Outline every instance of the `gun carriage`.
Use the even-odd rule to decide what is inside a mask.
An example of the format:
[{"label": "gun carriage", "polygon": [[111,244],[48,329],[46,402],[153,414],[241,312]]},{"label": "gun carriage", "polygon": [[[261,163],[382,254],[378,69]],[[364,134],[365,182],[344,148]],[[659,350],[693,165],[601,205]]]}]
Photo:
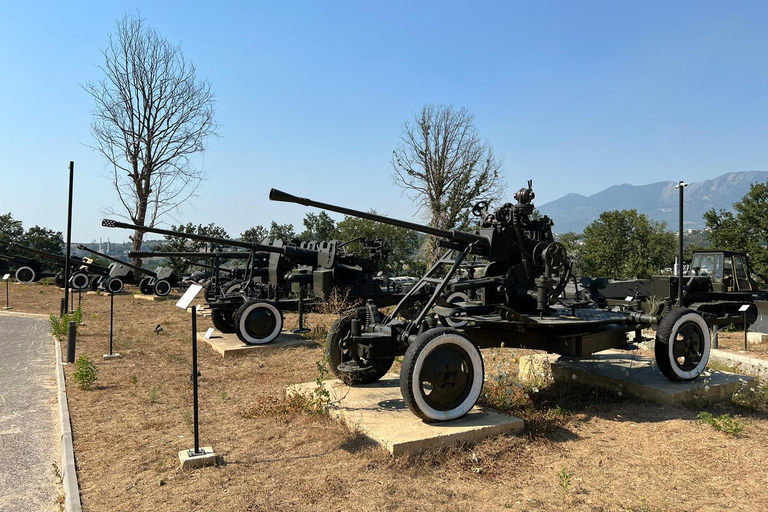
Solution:
[{"label": "gun carriage", "polygon": [[225,246],[241,247],[252,252],[249,262],[249,274],[237,292],[226,293],[209,302],[212,312],[211,317],[215,327],[223,333],[234,332],[245,344],[261,344],[273,341],[281,332],[283,324],[283,311],[299,311],[329,298],[335,289],[351,300],[370,300],[381,307],[396,304],[403,295],[401,288],[393,285],[388,286],[370,276],[376,272],[378,258],[385,256],[386,247],[379,243],[369,244],[374,250],[372,257],[364,258],[347,252],[344,244],[338,241],[304,242],[297,245],[283,245],[282,241],[273,241],[271,245],[246,242],[134,225],[106,219],[101,222],[104,226],[139,230],[163,235],[193,239]]},{"label": "gun carriage", "polygon": [[[270,192],[270,200],[296,203],[402,227],[437,237],[445,252],[390,313],[385,315],[371,302],[342,316],[331,329],[326,349],[334,373],[350,385],[376,382],[389,370],[396,356],[404,356],[400,376],[400,389],[407,407],[426,422],[444,421],[461,417],[472,408],[480,396],[484,379],[484,365],[479,349],[500,346],[536,349],[563,355],[580,356],[626,345],[626,334],[657,323],[656,359],[658,367],[667,378],[677,381],[695,379],[706,367],[710,348],[709,328],[701,315],[689,309],[674,309],[662,315],[645,313],[628,307],[617,310],[599,309],[588,301],[567,300],[560,297],[571,275],[571,265],[563,245],[554,241],[551,231],[553,223],[548,217],[534,218],[533,192],[530,180],[528,186],[515,193],[516,204],[508,203],[491,212],[487,202],[477,202],[472,211],[480,220],[480,227],[473,232],[439,229],[297,197],[275,189]],[[429,298],[415,317],[406,320],[399,316],[411,293],[434,286]],[[483,276],[454,282],[454,275],[471,254],[486,261]],[[447,301],[447,293],[472,291],[475,299]],[[451,320],[454,326],[438,326],[440,317]]]},{"label": "gun carriage", "polygon": [[[57,286],[64,287],[63,270],[55,273],[46,271],[44,266],[38,259],[21,256],[0,256],[5,260],[13,263],[18,267],[15,273],[16,280],[23,283],[35,282],[47,277],[53,277]],[[88,288],[93,275],[105,275],[109,272],[107,268],[88,261],[70,257],[69,262],[72,273],[69,278],[69,285],[76,290],[82,290]],[[50,253],[5,240],[0,240],[4,244],[12,248],[31,253],[41,258],[56,262],[66,266],[67,258],[57,254]]]}]

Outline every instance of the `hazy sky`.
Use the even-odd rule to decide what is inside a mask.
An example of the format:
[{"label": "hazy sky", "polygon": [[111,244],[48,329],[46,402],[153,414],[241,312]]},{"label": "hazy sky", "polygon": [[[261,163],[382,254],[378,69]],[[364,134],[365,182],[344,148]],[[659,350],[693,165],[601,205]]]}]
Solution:
[{"label": "hazy sky", "polygon": [[66,225],[66,192],[69,160],[75,161],[74,241],[127,240],[128,231],[101,228],[102,208],[118,205],[103,158],[89,149],[92,99],[80,85],[100,78],[101,53],[122,14],[138,8],[148,24],[181,48],[216,91],[220,138],[211,139],[201,163],[209,177],[192,203],[170,222],[217,223],[233,237],[256,224],[293,223],[298,232],[308,208],[267,201],[271,186],[315,199],[418,221],[411,203],[392,182],[390,156],[402,127],[425,103],[450,104],[473,112],[477,129],[503,158],[509,197],[532,177],[538,206],[571,192],[590,195],[616,183],[645,184],[663,180],[700,181],[733,171],[768,170],[768,2],[648,1],[556,1],[218,2],[177,1],[101,2],[4,2],[0,10],[0,214],[10,212],[28,228],[36,224],[64,232]]}]

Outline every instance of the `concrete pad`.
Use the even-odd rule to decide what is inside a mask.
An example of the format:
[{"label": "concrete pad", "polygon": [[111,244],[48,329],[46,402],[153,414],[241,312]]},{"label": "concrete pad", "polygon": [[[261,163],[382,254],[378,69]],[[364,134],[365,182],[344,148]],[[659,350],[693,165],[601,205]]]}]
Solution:
[{"label": "concrete pad", "polygon": [[170,294],[166,296],[148,295],[142,294],[133,294],[133,297],[139,299],[150,301],[156,301],[177,300],[180,298],[180,295],[176,295]]},{"label": "concrete pad", "polygon": [[750,357],[747,353],[743,353],[737,354],[716,349],[711,349],[710,359],[722,363],[748,375],[760,377],[768,377],[768,361],[762,359]]},{"label": "concrete pad", "polygon": [[747,331],[747,339],[748,343],[754,343],[759,344],[768,341],[768,334],[760,332],[751,332]]},{"label": "concrete pad", "polygon": [[244,343],[238,338],[236,334],[223,334],[216,331],[209,339],[204,336],[205,332],[198,332],[198,342],[207,344],[216,352],[225,357],[232,357],[244,355],[266,349],[275,348],[283,348],[291,346],[306,346],[313,347],[318,344],[314,341],[286,331],[283,331],[276,339],[269,343],[258,345],[248,345]]},{"label": "concrete pad", "polygon": [[118,353],[115,353],[111,354],[104,354],[103,357],[104,360],[116,359],[121,358],[121,355]]},{"label": "concrete pad", "polygon": [[552,371],[555,379],[568,381],[577,380],[627,393],[642,399],[671,404],[678,404],[700,400],[728,400],[742,381],[754,380],[754,378],[727,372],[707,370],[695,381],[673,382],[662,375],[652,358],[614,351],[606,351],[579,358],[573,358],[562,356],[552,363]]},{"label": "concrete pad", "polygon": [[178,453],[181,467],[183,469],[195,469],[207,466],[215,465],[217,457],[211,446],[199,448],[201,453],[195,454],[194,449],[183,450]]},{"label": "concrete pad", "polygon": [[[441,448],[461,442],[470,442],[505,433],[519,433],[523,428],[523,420],[487,408],[475,407],[466,416],[449,422],[425,423],[408,410],[402,399],[399,387],[399,375],[388,374],[378,382],[361,386],[349,387],[337,379],[322,382],[323,387],[329,391],[334,405],[330,410],[331,416],[343,420],[352,428],[359,431],[382,446],[395,456],[432,448]],[[312,393],[317,387],[316,381],[289,386],[288,393]]]}]

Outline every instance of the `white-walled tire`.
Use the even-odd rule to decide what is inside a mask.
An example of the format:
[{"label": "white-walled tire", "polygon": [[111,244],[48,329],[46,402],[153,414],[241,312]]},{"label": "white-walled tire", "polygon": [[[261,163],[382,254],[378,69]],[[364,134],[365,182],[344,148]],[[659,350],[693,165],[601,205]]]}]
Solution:
[{"label": "white-walled tire", "polygon": [[403,360],[400,378],[400,388],[405,403],[409,410],[426,422],[448,421],[462,417],[470,411],[480,397],[484,380],[484,367],[482,357],[478,349],[463,332],[449,328],[436,328],[422,333],[408,348]]},{"label": "white-walled tire", "polygon": [[138,286],[141,293],[145,295],[150,295],[154,293],[153,281],[153,277],[143,277],[140,281]]},{"label": "white-walled tire", "polygon": [[120,278],[114,277],[116,278],[110,278],[103,282],[105,290],[106,291],[113,294],[122,292],[124,288],[124,283]]},{"label": "white-walled tire", "polygon": [[26,283],[34,282],[36,277],[36,272],[31,267],[23,266],[16,270],[15,277],[16,281]]},{"label": "white-walled tire", "polygon": [[90,284],[90,276],[84,272],[78,271],[74,272],[70,278],[70,284],[73,289],[78,290],[84,290],[88,288]]},{"label": "white-walled tire", "polygon": [[235,331],[239,339],[248,345],[265,344],[275,340],[282,330],[283,322],[282,312],[271,302],[260,299],[252,299],[239,307],[235,315]]},{"label": "white-walled tire", "polygon": [[711,340],[709,328],[702,316],[690,309],[676,309],[666,314],[658,325],[654,350],[657,365],[662,374],[672,381],[684,381],[696,379],[704,370],[708,362],[711,345]]},{"label": "white-walled tire", "polygon": [[158,296],[164,297],[169,295],[172,289],[170,282],[164,279],[161,279],[154,283],[154,293]]},{"label": "white-walled tire", "polygon": [[[443,326],[455,328],[462,328],[466,326],[468,322],[465,320],[458,320],[448,317],[439,316],[439,321]],[[449,304],[453,304],[463,302],[467,302],[469,298],[466,293],[459,291],[450,294],[446,299]]]}]

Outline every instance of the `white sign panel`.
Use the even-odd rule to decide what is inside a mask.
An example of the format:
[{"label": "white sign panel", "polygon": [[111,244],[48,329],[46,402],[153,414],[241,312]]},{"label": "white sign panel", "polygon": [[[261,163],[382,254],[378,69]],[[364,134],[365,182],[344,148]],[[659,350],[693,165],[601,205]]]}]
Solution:
[{"label": "white sign panel", "polygon": [[214,328],[209,328],[204,335],[205,340],[206,339],[210,339],[214,332]]},{"label": "white sign panel", "polygon": [[739,308],[740,313],[741,312],[745,312],[749,309],[751,305],[747,304],[743,305]]},{"label": "white sign panel", "polygon": [[9,279],[10,275],[11,274],[5,274],[2,279],[2,280],[7,281]]},{"label": "white sign panel", "polygon": [[182,309],[186,310],[197,295],[201,291],[203,287],[201,285],[193,284],[187,290],[179,300],[176,304],[176,306]]}]

